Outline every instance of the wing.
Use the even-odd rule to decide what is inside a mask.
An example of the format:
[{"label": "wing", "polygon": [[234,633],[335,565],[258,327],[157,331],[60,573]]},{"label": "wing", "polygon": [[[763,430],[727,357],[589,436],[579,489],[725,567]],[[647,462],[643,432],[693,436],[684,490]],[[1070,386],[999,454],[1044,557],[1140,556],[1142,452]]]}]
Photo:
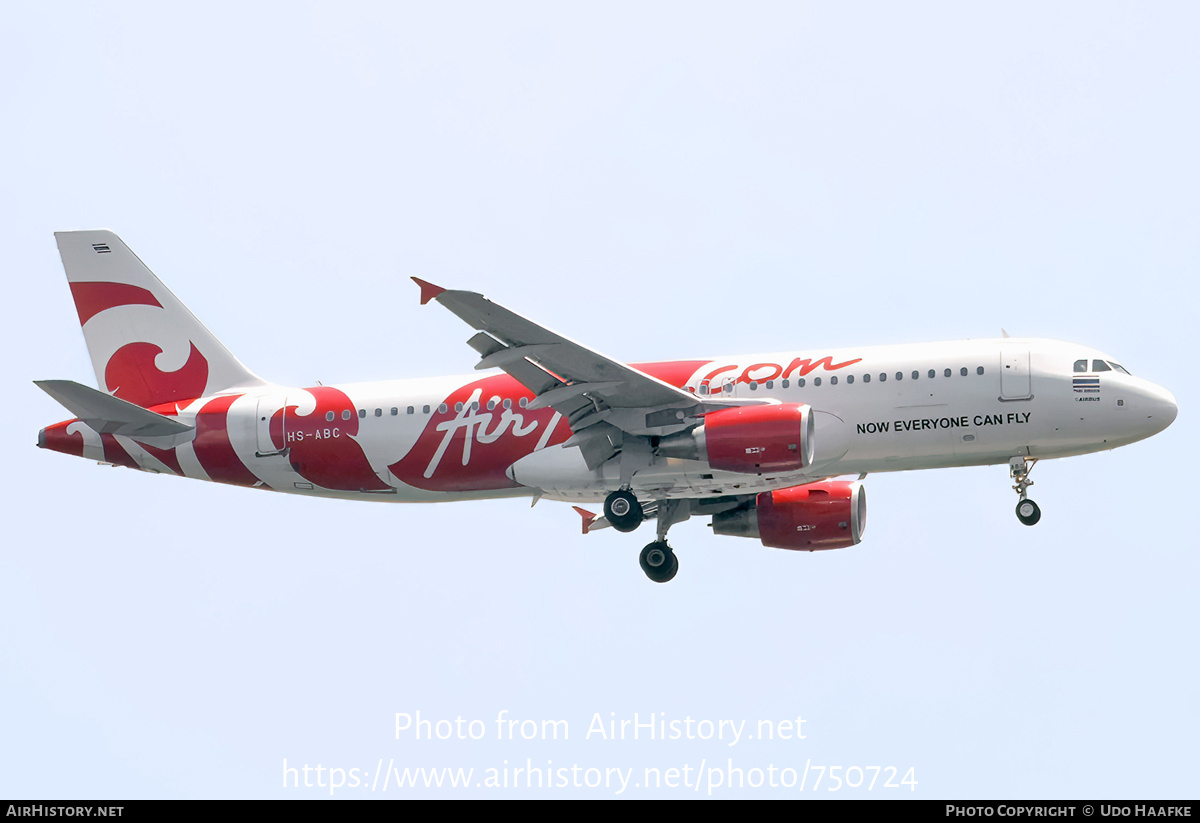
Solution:
[{"label": "wing", "polygon": [[531,321],[473,292],[447,290],[414,277],[421,290],[422,305],[434,299],[479,332],[467,341],[482,357],[475,369],[501,368],[536,395],[529,408],[551,407],[565,417],[575,435],[566,444],[580,446],[590,469],[597,467],[620,450],[625,436],[666,436],[696,425],[706,412],[732,405],[758,404],[764,401],[728,400],[717,401],[699,397],[595,351]]}]

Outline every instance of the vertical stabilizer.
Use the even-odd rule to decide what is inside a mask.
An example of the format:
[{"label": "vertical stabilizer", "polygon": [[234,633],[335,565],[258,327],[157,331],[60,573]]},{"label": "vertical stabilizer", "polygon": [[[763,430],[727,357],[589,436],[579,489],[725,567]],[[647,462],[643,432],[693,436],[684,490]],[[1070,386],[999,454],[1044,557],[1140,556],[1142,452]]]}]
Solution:
[{"label": "vertical stabilizer", "polygon": [[143,407],[209,395],[232,388],[249,388],[266,384],[237,360],[158,279],[113,232],[99,230],[55,233],[57,242],[100,389]]}]

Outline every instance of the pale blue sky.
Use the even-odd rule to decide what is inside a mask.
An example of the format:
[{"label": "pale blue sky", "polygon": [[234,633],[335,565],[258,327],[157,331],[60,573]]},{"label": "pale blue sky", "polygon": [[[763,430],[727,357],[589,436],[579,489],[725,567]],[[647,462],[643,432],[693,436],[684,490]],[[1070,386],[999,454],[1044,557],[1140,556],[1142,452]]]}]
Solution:
[{"label": "pale blue sky", "polygon": [[[0,797],[290,797],[328,792],[283,790],[283,762],[376,772],[378,764],[485,769],[504,765],[642,767],[861,765],[915,767],[918,797],[1196,797],[1196,548],[1192,361],[1200,245],[1197,8],[1191,3],[867,4],[208,4],[194,8],[120,2],[11,5],[0,41],[3,203],[13,298],[2,303],[6,537],[0,563]],[[94,380],[51,234],[57,229],[114,229],[245,363],[269,379],[300,385],[469,372],[468,329],[444,310],[419,306],[409,275],[480,292],[611,356],[631,360],[994,336],[1000,331],[1088,343],[1177,394],[1181,416],[1163,435],[1116,451],[1039,465],[1033,477],[1043,522],[1021,527],[1004,466],[868,477],[869,527],[855,549],[798,555],[712,534],[700,519],[671,530],[682,568],[670,586],[650,585],[636,563],[648,533],[582,535],[571,507],[546,501],[404,506],[309,500],[106,468],[34,448],[37,429],[66,416],[31,379]],[[585,741],[594,713],[739,721],[805,719],[805,741]],[[486,741],[395,740],[394,714],[488,722]],[[498,711],[515,718],[568,720],[570,741],[495,741]],[[470,791],[481,796],[611,796],[602,789]],[[797,795],[749,789],[720,796]]]}]

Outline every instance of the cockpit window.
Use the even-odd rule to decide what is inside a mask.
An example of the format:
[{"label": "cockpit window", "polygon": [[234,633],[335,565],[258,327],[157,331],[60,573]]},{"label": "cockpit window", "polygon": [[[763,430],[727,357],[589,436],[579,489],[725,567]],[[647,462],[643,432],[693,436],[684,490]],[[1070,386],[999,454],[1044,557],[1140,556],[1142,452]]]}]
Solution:
[{"label": "cockpit window", "polygon": [[1109,365],[1104,361],[1096,359],[1091,362],[1093,362],[1093,366],[1092,371],[1097,372],[1110,371],[1111,369]]},{"label": "cockpit window", "polygon": [[1123,367],[1121,365],[1114,362],[1108,361],[1111,366],[1117,371],[1124,374],[1129,375],[1130,373]]},{"label": "cockpit window", "polygon": [[1076,373],[1083,373],[1087,372],[1087,367],[1088,363],[1086,359],[1082,359],[1074,361],[1074,366],[1073,371]]}]

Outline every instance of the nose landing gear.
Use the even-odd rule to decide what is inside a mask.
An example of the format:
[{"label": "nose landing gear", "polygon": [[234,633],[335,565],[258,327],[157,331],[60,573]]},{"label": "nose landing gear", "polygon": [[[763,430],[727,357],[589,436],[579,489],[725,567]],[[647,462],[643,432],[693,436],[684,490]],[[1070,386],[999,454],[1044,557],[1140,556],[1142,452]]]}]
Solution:
[{"label": "nose landing gear", "polygon": [[1027,459],[1022,456],[1012,458],[1009,462],[1010,477],[1016,481],[1013,488],[1019,495],[1019,501],[1016,508],[1016,514],[1021,523],[1028,526],[1032,526],[1040,520],[1041,514],[1040,507],[1032,500],[1027,498],[1027,488],[1033,485],[1033,481],[1029,480],[1028,476],[1037,461],[1037,458]]},{"label": "nose landing gear", "polygon": [[1020,501],[1016,508],[1016,514],[1021,523],[1031,526],[1037,523],[1040,519],[1041,514],[1040,509],[1034,501],[1027,499]]}]

